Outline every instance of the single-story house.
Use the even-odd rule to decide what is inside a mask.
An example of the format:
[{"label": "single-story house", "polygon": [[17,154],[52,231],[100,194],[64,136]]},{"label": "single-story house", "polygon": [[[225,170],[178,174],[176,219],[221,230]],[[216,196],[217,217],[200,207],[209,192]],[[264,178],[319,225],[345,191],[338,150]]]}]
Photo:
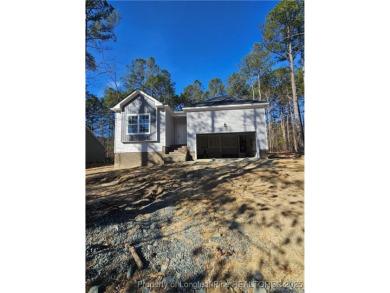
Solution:
[{"label": "single-story house", "polygon": [[114,142],[115,166],[120,167],[159,164],[166,162],[175,162],[191,159],[195,160],[203,158],[229,158],[248,157],[267,158],[268,151],[265,112],[268,103],[262,101],[237,99],[226,97],[219,97],[185,107],[180,111],[175,111],[168,105],[164,104],[140,90],[136,90],[111,109],[115,114],[115,138]]},{"label": "single-story house", "polygon": [[106,148],[105,147],[93,133],[86,125],[86,163],[91,163],[104,161],[105,159]]}]

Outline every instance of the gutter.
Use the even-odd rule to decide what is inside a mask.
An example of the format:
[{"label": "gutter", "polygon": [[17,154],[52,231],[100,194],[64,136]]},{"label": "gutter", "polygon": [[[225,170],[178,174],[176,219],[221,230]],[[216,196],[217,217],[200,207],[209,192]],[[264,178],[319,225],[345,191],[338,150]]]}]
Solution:
[{"label": "gutter", "polygon": [[197,111],[210,109],[231,109],[250,108],[264,108],[268,106],[270,104],[268,103],[262,103],[260,104],[248,104],[232,105],[228,105],[210,106],[190,107],[185,107],[184,106],[183,111]]},{"label": "gutter", "polygon": [[[186,107],[182,108],[183,112],[184,113],[188,111],[199,111],[203,110],[224,109],[237,109],[258,108],[264,108],[266,107],[270,104],[267,102],[268,103],[264,103],[258,104],[259,103],[253,104],[227,105],[211,106],[191,107]],[[162,108],[166,109],[170,112],[172,116],[179,116],[182,114],[177,115],[178,113],[173,111],[169,106],[165,105],[157,105],[156,108]],[[110,110],[117,113],[121,112],[121,108],[117,108],[113,107],[114,108],[110,108]]]}]

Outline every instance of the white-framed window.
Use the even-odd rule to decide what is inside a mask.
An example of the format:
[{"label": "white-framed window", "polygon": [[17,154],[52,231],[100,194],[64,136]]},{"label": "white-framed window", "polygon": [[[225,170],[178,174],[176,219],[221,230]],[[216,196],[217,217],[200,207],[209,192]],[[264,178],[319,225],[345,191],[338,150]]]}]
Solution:
[{"label": "white-framed window", "polygon": [[130,134],[150,134],[150,113],[144,113],[142,114],[128,114],[128,129],[127,133]]}]

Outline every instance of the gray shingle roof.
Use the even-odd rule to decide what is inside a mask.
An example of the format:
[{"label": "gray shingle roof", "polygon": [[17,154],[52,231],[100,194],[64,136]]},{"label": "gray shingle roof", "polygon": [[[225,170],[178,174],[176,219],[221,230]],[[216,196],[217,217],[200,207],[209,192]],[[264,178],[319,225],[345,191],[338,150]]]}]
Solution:
[{"label": "gray shingle roof", "polygon": [[251,100],[241,99],[237,99],[233,97],[227,96],[221,96],[219,97],[211,98],[211,99],[189,105],[186,107],[204,107],[219,106],[230,105],[251,104],[259,104],[268,103],[265,101]]}]

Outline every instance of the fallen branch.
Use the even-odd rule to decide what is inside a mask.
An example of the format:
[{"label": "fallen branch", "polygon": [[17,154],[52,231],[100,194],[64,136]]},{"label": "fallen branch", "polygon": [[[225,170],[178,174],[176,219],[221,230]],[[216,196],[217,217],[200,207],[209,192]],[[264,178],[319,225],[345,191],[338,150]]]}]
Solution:
[{"label": "fallen branch", "polygon": [[143,265],[142,261],[138,255],[134,247],[128,244],[125,244],[126,248],[130,251],[134,259],[139,270],[142,270],[143,269]]}]

